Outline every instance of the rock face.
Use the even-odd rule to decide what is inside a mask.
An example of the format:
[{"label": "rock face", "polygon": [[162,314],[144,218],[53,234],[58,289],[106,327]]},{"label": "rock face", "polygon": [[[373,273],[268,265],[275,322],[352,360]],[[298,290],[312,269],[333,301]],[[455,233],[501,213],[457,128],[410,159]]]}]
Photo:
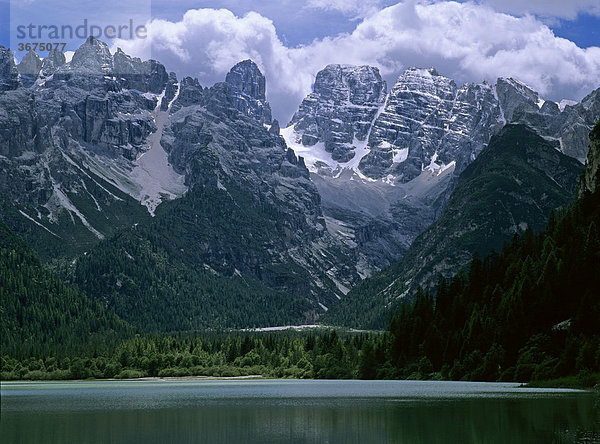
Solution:
[{"label": "rock face", "polygon": [[497,97],[499,104],[502,108],[504,119],[508,122],[512,122],[520,115],[524,113],[536,113],[540,110],[538,104],[540,100],[538,93],[534,91],[525,85],[511,78],[499,78],[495,87]]},{"label": "rock face", "polygon": [[19,75],[14,59],[12,51],[0,45],[0,93],[11,90],[16,89],[19,85],[18,77]]},{"label": "rock face", "polygon": [[164,89],[168,81],[169,77],[163,65],[153,60],[150,60],[142,62],[139,58],[133,58],[127,55],[119,48],[118,48],[114,56],[113,69],[114,74],[119,78],[123,88],[128,89],[133,89],[144,92],[151,92],[159,95]]},{"label": "rock face", "polygon": [[69,65],[71,70],[81,73],[88,73],[97,75],[110,74],[113,70],[113,58],[106,44],[90,36],[83,45],[76,50]]},{"label": "rock face", "polygon": [[39,73],[41,78],[46,78],[52,75],[59,68],[65,64],[66,60],[63,52],[57,50],[53,50],[44,58],[41,65],[41,69]]},{"label": "rock face", "polygon": [[231,87],[235,108],[242,113],[255,119],[262,123],[270,124],[272,119],[270,106],[266,99],[266,80],[256,64],[251,60],[245,60],[235,65],[228,73],[225,80]]},{"label": "rock face", "polygon": [[[589,142],[588,133],[600,112],[600,90],[594,91],[578,104],[564,106],[540,99],[537,93],[517,80],[500,78],[495,85],[469,83],[459,87],[450,79],[441,75],[434,69],[409,68],[400,76],[387,97],[376,68],[332,65],[317,74],[313,93],[306,97],[282,135],[299,156],[303,156],[323,199],[323,207],[330,231],[356,249],[364,259],[365,269],[378,269],[399,259],[419,233],[437,218],[457,183],[459,174],[474,160],[506,123],[525,123],[559,150],[583,163]],[[379,200],[380,206],[371,204],[374,199]],[[350,188],[356,197],[348,196]]]},{"label": "rock face", "polygon": [[[272,288],[270,297],[295,294],[290,306],[301,300],[294,312],[294,322],[313,321],[360,279],[354,264],[354,252],[327,232],[319,194],[302,159],[286,146],[266,99],[265,78],[254,63],[246,60],[233,67],[225,82],[206,88],[189,76],[180,82],[158,62],[135,59],[118,50],[113,57],[104,43],[90,37],[77,51],[68,64],[57,54],[50,54],[29,87],[20,87],[11,53],[6,50],[4,85],[15,79],[14,89],[0,93],[0,208],[2,220],[32,245],[44,259],[71,258],[82,252],[95,255],[97,242],[136,225],[159,235],[146,241],[159,245],[171,261],[215,273],[225,279],[250,280]],[[111,248],[111,241],[106,241],[103,248]],[[131,281],[142,285],[133,274]]]},{"label": "rock face", "polygon": [[408,70],[401,75],[391,91],[385,108],[373,125],[368,144],[370,151],[361,161],[360,168],[367,176],[378,180],[391,174],[395,181],[408,182],[421,174],[425,167],[436,169],[455,163],[457,171],[461,171],[476,156],[503,124],[500,110],[497,105],[492,87],[485,84],[478,85],[468,84],[459,89],[452,80],[438,74],[434,69],[413,69]]},{"label": "rock face", "polygon": [[585,161],[589,144],[589,133],[600,113],[600,88],[585,97],[581,102],[566,106],[561,110],[558,104],[552,102],[539,100],[538,105],[543,102],[541,108],[533,107],[531,102],[525,103],[515,110],[512,116],[512,121],[527,124],[552,143],[562,152],[583,162]]},{"label": "rock face", "polygon": [[358,66],[329,65],[317,74],[313,92],[305,98],[290,122],[301,135],[301,143],[306,146],[311,146],[319,142],[323,142],[325,151],[331,154],[332,159],[338,162],[348,162],[357,155],[356,147],[365,141],[378,110],[383,106],[386,95],[386,83],[382,80],[377,68],[366,66]]},{"label": "rock face", "polygon": [[168,79],[162,66],[136,79],[146,82],[135,84],[140,90],[131,88],[131,77],[116,75],[113,67],[129,57],[120,54],[113,59],[106,45],[90,37],[76,52],[71,63],[65,63],[64,54],[53,52],[39,65],[35,54],[30,53],[19,66],[22,80],[31,67],[39,70],[39,77],[29,79],[30,88],[22,87],[0,94],[0,162],[3,215],[12,214],[6,222],[31,243],[47,246],[42,256],[68,254],[85,249],[125,224],[144,217],[144,208],[138,204],[147,185],[147,178],[139,179],[133,173],[139,156],[149,150],[149,136],[157,130],[154,112],[159,98],[152,90],[162,92]]},{"label": "rock face", "polygon": [[37,78],[40,72],[42,66],[42,62],[39,57],[35,51],[30,51],[23,57],[22,62],[18,64],[17,69],[21,76],[21,80],[24,86],[30,86]]}]

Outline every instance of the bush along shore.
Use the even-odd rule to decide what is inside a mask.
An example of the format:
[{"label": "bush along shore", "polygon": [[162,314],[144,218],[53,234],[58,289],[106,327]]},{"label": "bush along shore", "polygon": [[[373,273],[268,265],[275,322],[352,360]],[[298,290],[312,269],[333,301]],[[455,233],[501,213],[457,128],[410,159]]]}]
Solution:
[{"label": "bush along shore", "polygon": [[[486,374],[481,369],[490,367],[489,357],[483,357],[477,366],[474,356],[470,358],[472,371],[459,376],[455,368],[444,367],[437,371],[427,357],[421,357],[400,368],[394,364],[394,350],[398,340],[390,333],[353,333],[330,331],[259,333],[215,333],[194,337],[190,335],[162,336],[136,336],[119,344],[109,353],[91,352],[82,356],[65,354],[42,357],[1,357],[1,379],[5,381],[14,380],[43,380],[126,379],[152,377],[164,378],[175,377],[213,377],[217,378],[259,376],[266,378],[349,379],[397,379],[450,380],[454,379],[492,381],[498,380],[528,382],[534,387],[592,388],[600,383],[600,373],[591,371],[575,358],[575,364],[582,368],[575,374],[555,379],[545,379],[539,376],[545,366],[535,366],[532,374],[530,364],[521,364],[501,378],[494,372]],[[532,352],[530,346],[522,351],[522,356],[528,356]],[[469,365],[459,363],[460,369],[469,369]],[[517,380],[514,375],[528,377]]]}]

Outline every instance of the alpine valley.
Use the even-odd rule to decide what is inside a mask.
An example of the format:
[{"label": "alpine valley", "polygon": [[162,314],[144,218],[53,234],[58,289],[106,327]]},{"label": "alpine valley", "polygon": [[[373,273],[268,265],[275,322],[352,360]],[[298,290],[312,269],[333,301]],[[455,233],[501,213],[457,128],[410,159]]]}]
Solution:
[{"label": "alpine valley", "polygon": [[[329,65],[315,75],[314,87],[285,127],[275,119],[267,99],[267,81],[254,61],[244,60],[232,67],[223,82],[208,87],[189,77],[179,79],[156,60],[140,61],[90,36],[68,63],[61,52],[52,52],[42,60],[32,51],[17,65],[11,51],[0,46],[0,220],[7,271],[17,264],[49,288],[63,288],[85,319],[95,316],[103,321],[93,329],[93,338],[110,330],[117,336],[131,332],[178,332],[222,328],[249,328],[320,322],[359,328],[385,329],[389,313],[437,283],[440,276],[451,278],[471,261],[474,253],[484,256],[518,235],[544,229],[553,210],[572,202],[590,145],[589,134],[600,115],[600,88],[576,103],[546,101],[517,79],[499,78],[495,84],[457,84],[434,69],[408,68],[389,91],[376,66]],[[9,325],[11,339],[26,321],[13,303],[2,311],[17,317]],[[44,296],[43,285],[35,290],[38,305],[61,298],[56,291]],[[20,277],[7,272],[2,276],[16,292]]]}]

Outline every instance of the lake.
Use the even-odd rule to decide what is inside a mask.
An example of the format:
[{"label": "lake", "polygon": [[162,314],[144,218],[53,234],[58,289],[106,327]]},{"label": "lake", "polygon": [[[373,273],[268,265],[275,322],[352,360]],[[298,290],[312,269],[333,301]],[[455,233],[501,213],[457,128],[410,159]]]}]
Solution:
[{"label": "lake", "polygon": [[575,391],[518,388],[518,384],[406,381],[257,380],[168,380],[45,382],[2,382],[1,387],[1,406],[0,439],[2,443],[367,443],[540,443],[600,442],[600,401],[597,394]]}]

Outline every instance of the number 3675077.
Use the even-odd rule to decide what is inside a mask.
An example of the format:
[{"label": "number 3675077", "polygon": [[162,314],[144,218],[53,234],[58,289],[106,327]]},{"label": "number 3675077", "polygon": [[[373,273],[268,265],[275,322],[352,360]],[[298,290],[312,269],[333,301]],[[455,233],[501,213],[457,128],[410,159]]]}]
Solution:
[{"label": "number 3675077", "polygon": [[21,42],[17,45],[19,51],[48,51],[59,50],[63,53],[66,47],[66,43],[62,42],[58,43],[59,42],[41,43],[37,42],[25,43]]}]

